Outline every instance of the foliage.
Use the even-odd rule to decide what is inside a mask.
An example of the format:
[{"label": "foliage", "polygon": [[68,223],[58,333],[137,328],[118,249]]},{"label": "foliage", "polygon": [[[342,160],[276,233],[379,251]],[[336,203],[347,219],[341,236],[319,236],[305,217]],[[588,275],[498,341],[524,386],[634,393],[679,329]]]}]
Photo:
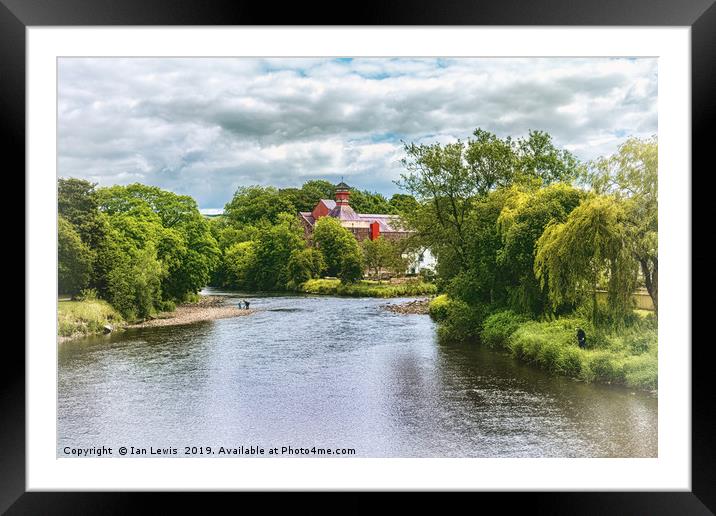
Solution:
[{"label": "foliage", "polygon": [[480,335],[481,342],[489,348],[506,348],[511,336],[522,323],[526,321],[526,317],[509,310],[493,313],[485,319]]},{"label": "foliage", "polygon": [[401,255],[401,247],[381,236],[374,240],[367,239],[362,242],[362,246],[366,269],[370,271],[373,278],[380,278],[384,269],[396,274],[405,270],[407,266],[406,261]]},{"label": "foliage", "polygon": [[429,304],[429,313],[432,318],[436,321],[441,321],[445,320],[448,316],[448,309],[450,302],[449,298],[446,294],[442,294],[432,299]]},{"label": "foliage", "polygon": [[295,213],[297,210],[288,196],[284,196],[277,188],[269,186],[265,187],[254,185],[255,186],[239,187],[230,202],[226,204],[223,215],[235,225],[255,225],[262,222],[277,223],[279,213]]},{"label": "foliage", "polygon": [[364,263],[363,255],[361,250],[358,248],[357,252],[349,252],[343,255],[341,258],[340,270],[338,272],[338,277],[343,284],[355,283],[363,277]]},{"label": "foliage", "polygon": [[436,288],[434,284],[426,283],[419,281],[407,281],[395,284],[366,280],[359,281],[354,283],[346,284],[337,279],[312,279],[298,286],[297,291],[312,294],[345,296],[354,297],[378,297],[383,298],[431,295],[436,293]]},{"label": "foliage", "polygon": [[306,246],[303,237],[303,231],[295,215],[283,213],[278,215],[276,224],[262,228],[255,244],[255,257],[252,282],[255,289],[262,290],[283,290],[290,279],[287,266],[291,254],[295,251],[301,250]]},{"label": "foliage", "polygon": [[72,225],[62,216],[58,216],[58,289],[60,293],[75,295],[88,286],[90,278],[93,256],[89,246],[82,241],[79,234]]},{"label": "foliage", "polygon": [[58,301],[58,335],[68,337],[101,333],[106,325],[110,324],[114,326],[122,324],[123,320],[121,316],[110,304],[103,300],[91,299],[80,301]]},{"label": "foliage", "polygon": [[122,260],[109,271],[107,282],[107,295],[109,301],[120,313],[126,320],[145,319],[155,314],[157,308],[161,309],[161,281],[163,274],[162,265],[156,257],[156,252],[151,245],[147,247],[131,251],[127,254],[122,256]]},{"label": "foliage", "polygon": [[[628,330],[610,331],[605,333],[597,330],[587,320],[564,318],[548,322],[528,322],[521,324],[509,339],[508,350],[516,357],[529,362],[554,373],[570,376],[588,382],[597,382],[619,384],[634,388],[651,390],[656,388],[658,371],[657,364],[657,329],[650,322]],[[590,346],[586,349],[579,349],[576,337],[576,328],[585,328]]]},{"label": "foliage", "polygon": [[223,280],[222,286],[238,289],[250,289],[254,288],[254,272],[256,268],[255,242],[248,241],[246,242],[239,242],[234,244],[225,250],[223,258],[223,269],[225,273]]},{"label": "foliage", "polygon": [[127,319],[150,317],[157,310],[164,309],[193,296],[208,282],[220,259],[220,251],[207,220],[200,214],[194,199],[154,187],[138,184],[95,189],[95,185],[86,181],[71,178],[58,180],[59,238],[59,262],[60,290],[67,288],[69,271],[82,279],[71,287],[73,294],[86,287],[94,289],[99,297],[108,301]]},{"label": "foliage", "polygon": [[626,210],[625,228],[630,248],[639,265],[642,278],[658,314],[658,146],[656,137],[644,140],[631,138],[621,145],[615,155],[597,160],[591,164],[588,179],[594,191],[600,194],[611,194],[622,201]]},{"label": "foliage", "polygon": [[565,302],[579,302],[586,297],[591,298],[592,322],[598,322],[598,308],[596,291],[600,285],[600,278],[605,274],[609,311],[617,319],[631,313],[632,305],[631,295],[636,285],[637,273],[636,264],[626,241],[627,236],[624,227],[625,212],[622,205],[612,197],[601,196],[588,199],[572,212],[564,223],[550,223],[538,241],[534,269],[541,286],[547,286],[552,307],[556,307]]},{"label": "foliage", "polygon": [[321,252],[314,248],[307,248],[305,249],[292,251],[287,265],[288,283],[289,288],[293,288],[311,279],[320,277],[321,273],[325,270],[325,261]]},{"label": "foliage", "polygon": [[503,139],[485,130],[477,129],[468,140],[443,145],[405,144],[406,157],[402,162],[407,171],[397,184],[412,193],[420,203],[420,208],[405,216],[406,223],[421,233],[427,246],[441,250],[448,249],[457,263],[468,264],[468,222],[474,203],[499,187],[506,187],[516,183],[536,182],[543,185],[568,180],[577,176],[580,169],[576,160],[569,152],[555,148],[550,136],[542,132],[532,130],[527,138],[513,140],[509,137]]},{"label": "foliage", "polygon": [[564,222],[569,214],[578,206],[585,195],[583,191],[562,183],[556,183],[540,189],[519,189],[513,186],[514,195],[510,196],[497,221],[502,240],[502,244],[497,254],[497,263],[508,281],[506,287],[509,298],[509,306],[518,311],[538,316],[545,312],[548,307],[546,292],[541,288],[534,274],[534,260],[536,243],[549,224]]},{"label": "foliage", "polygon": [[342,268],[342,262],[344,257],[350,255],[354,255],[353,263],[360,263],[361,250],[354,236],[335,219],[331,217],[322,217],[316,223],[313,233],[313,241],[315,246],[320,250],[323,255],[326,266],[326,274],[330,276],[337,276]]}]

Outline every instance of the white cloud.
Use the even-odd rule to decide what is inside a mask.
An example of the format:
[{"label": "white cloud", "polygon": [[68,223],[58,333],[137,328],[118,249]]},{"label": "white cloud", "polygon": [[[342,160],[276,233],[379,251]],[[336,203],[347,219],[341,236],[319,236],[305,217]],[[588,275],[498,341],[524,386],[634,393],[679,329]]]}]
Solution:
[{"label": "white cloud", "polygon": [[311,178],[337,179],[344,176],[359,187],[390,194],[397,190],[392,181],[400,175],[401,140],[444,143],[469,136],[477,126],[503,135],[522,136],[531,128],[550,132],[558,143],[585,160],[613,152],[628,135],[647,136],[656,133],[657,59],[577,59],[573,58],[509,59],[293,59],[254,59],[242,58],[168,59],[66,58],[59,61],[59,175],[89,178],[103,185],[140,181],[194,196],[203,209],[221,209],[239,185],[262,184],[297,186]]}]

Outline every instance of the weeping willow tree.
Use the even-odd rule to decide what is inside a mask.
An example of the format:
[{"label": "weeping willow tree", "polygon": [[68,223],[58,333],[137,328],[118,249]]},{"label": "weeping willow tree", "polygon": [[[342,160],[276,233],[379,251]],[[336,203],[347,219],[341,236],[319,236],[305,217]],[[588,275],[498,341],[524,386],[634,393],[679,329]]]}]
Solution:
[{"label": "weeping willow tree", "polygon": [[637,283],[638,265],[631,251],[628,232],[625,225],[627,214],[623,203],[610,196],[596,196],[584,202],[572,211],[565,222],[549,224],[537,242],[534,269],[535,275],[542,287],[547,289],[548,297],[553,310],[565,303],[577,304],[586,298],[591,300],[592,322],[598,322],[599,314],[597,291],[601,286],[607,289],[608,313],[616,320],[623,319],[632,309],[632,293]]},{"label": "weeping willow tree", "polygon": [[640,267],[644,284],[652,300],[656,313],[658,313],[658,144],[655,136],[647,139],[630,138],[620,146],[617,153],[609,157],[599,159],[590,163],[588,181],[596,193],[613,195],[624,204],[627,214],[627,228],[632,248],[632,252]]}]

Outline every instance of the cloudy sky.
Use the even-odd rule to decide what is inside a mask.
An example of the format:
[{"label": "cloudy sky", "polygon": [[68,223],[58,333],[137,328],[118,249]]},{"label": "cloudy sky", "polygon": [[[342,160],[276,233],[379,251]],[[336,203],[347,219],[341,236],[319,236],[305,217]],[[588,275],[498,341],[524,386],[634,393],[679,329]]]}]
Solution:
[{"label": "cloudy sky", "polygon": [[525,136],[530,128],[548,131],[558,143],[584,161],[613,152],[630,135],[646,137],[657,133],[657,59],[570,58],[512,59],[480,58],[440,59],[335,59],[173,58],[169,59],[63,58],[59,64],[59,176],[84,178],[105,185],[141,182],[195,197],[203,211],[220,210],[240,185],[299,186],[308,179],[346,180],[350,185],[389,195],[398,191],[393,182],[401,174],[402,142],[447,142],[467,138],[477,126],[504,136]]}]

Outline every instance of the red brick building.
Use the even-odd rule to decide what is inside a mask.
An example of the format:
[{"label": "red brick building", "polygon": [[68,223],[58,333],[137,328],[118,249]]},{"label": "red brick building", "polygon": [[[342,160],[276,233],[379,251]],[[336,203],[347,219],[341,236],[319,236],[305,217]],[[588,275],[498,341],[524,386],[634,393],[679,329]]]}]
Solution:
[{"label": "red brick building", "polygon": [[397,215],[379,214],[357,214],[350,205],[350,187],[342,181],[336,186],[335,200],[320,199],[311,212],[299,212],[306,236],[310,238],[317,220],[322,217],[329,216],[338,219],[341,225],[353,233],[358,241],[369,239],[374,240],[381,236],[387,239],[399,239],[407,236],[411,233],[401,226]]}]

